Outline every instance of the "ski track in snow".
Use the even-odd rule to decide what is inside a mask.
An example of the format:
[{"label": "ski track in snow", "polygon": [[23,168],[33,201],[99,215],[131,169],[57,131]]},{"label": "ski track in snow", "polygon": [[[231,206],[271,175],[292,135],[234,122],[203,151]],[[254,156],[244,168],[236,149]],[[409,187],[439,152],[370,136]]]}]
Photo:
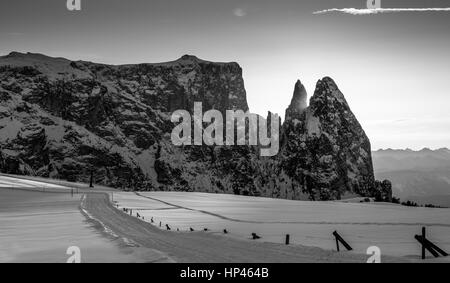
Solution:
[{"label": "ski track in snow", "polygon": [[132,247],[138,247],[139,245],[133,241],[127,238],[119,236],[115,233],[102,222],[94,217],[87,211],[85,201],[86,203],[86,197],[85,193],[82,197],[80,205],[80,209],[87,219],[92,222],[97,223],[103,228],[103,232],[112,237],[115,239],[121,239],[127,246]]}]

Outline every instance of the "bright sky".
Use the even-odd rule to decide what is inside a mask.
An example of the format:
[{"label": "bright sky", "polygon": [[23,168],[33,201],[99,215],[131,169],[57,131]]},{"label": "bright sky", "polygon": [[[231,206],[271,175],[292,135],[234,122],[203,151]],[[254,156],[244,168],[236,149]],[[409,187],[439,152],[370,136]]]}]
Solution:
[{"label": "bright sky", "polygon": [[[79,59],[114,64],[171,61],[188,53],[209,61],[235,61],[242,65],[250,110],[264,115],[270,110],[283,116],[291,98],[296,79],[302,80],[311,96],[317,80],[325,76],[331,76],[340,87],[371,140],[373,149],[384,148],[408,148],[412,149],[450,147],[450,97],[449,93],[450,63],[450,12],[408,12],[389,14],[357,16],[338,13],[313,15],[314,11],[333,8],[365,8],[366,0],[307,0],[303,1],[295,0],[157,0],[82,0],[82,12],[67,12],[65,0],[2,0],[0,4],[0,55],[14,51],[43,53],[52,56],[60,56],[75,60]],[[411,8],[450,7],[450,1],[435,0],[427,1],[383,0],[382,7]]]}]

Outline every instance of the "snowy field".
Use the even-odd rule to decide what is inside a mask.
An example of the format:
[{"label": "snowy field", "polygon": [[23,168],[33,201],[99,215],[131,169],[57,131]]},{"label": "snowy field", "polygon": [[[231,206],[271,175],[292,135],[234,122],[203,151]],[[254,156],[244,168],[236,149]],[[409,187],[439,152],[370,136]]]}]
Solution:
[{"label": "snowy field", "polygon": [[384,255],[418,258],[422,251],[413,236],[420,233],[422,226],[427,226],[428,238],[445,250],[450,251],[450,209],[412,208],[389,204],[329,202],[305,202],[216,194],[168,192],[145,192],[137,194],[121,192],[114,194],[114,200],[118,203],[120,208],[129,208],[143,216],[148,223],[153,216],[156,226],[162,221],[162,230],[167,223],[173,230],[187,231],[191,227],[196,230],[210,229],[209,233],[223,233],[223,228],[229,231],[228,237],[249,238],[252,232],[262,236],[261,241],[283,243],[286,234],[290,234],[292,243],[332,250],[336,248],[332,232],[337,230],[352,247],[356,253],[365,254],[368,247],[377,245]]},{"label": "snowy field", "polygon": [[[81,213],[80,206],[81,194],[59,193],[45,193],[34,190],[48,185],[47,191],[55,186],[48,184],[44,184],[37,182],[17,180],[1,177],[0,182],[0,262],[56,262],[65,263],[70,256],[66,254],[68,247],[77,246],[81,249],[81,262],[138,262],[154,257],[151,251],[139,250],[123,245],[117,240],[102,233]],[[12,185],[17,189],[6,189]],[[19,185],[23,189],[18,189]]]},{"label": "snowy field", "polygon": [[[173,230],[179,230],[188,233],[189,227],[199,231],[207,227],[210,233],[243,240],[249,239],[252,232],[262,236],[261,241],[284,243],[285,235],[290,234],[292,244],[322,248],[328,250],[335,250],[335,244],[332,232],[337,230],[354,249],[353,253],[364,254],[369,246],[379,246],[383,255],[398,256],[419,259],[420,247],[413,236],[420,233],[422,226],[427,226],[428,238],[445,250],[450,251],[450,209],[411,208],[389,204],[330,202],[304,202],[217,194],[166,192],[154,192],[130,193],[100,188],[93,191],[109,193],[120,209],[125,208],[133,209],[133,216],[138,212],[148,223],[153,217],[156,227],[160,221],[164,230],[167,223]],[[103,226],[91,221],[89,213],[83,209],[83,193],[71,194],[71,188],[65,186],[61,183],[50,184],[35,178],[25,178],[17,179],[12,176],[0,176],[0,262],[65,262],[68,258],[66,251],[69,246],[79,246],[82,252],[82,262],[119,262],[166,261],[166,258],[154,250],[141,247],[137,248],[109,234]],[[223,229],[227,229],[228,235],[223,235]],[[76,184],[84,188],[85,184]]]}]

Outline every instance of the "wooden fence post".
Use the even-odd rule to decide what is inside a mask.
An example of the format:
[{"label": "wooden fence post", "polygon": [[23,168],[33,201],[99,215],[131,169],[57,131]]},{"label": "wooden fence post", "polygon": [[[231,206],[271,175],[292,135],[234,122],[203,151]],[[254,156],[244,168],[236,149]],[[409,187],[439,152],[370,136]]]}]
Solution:
[{"label": "wooden fence post", "polygon": [[339,251],[339,242],[349,251],[353,250],[351,246],[339,235],[337,231],[334,231],[333,234],[334,235],[336,239],[337,251]]},{"label": "wooden fence post", "polygon": [[256,234],[257,233],[252,233],[252,239],[255,240],[262,238]]},{"label": "wooden fence post", "polygon": [[91,168],[90,175],[90,183],[89,187],[91,188],[95,187],[93,185],[93,171]]},{"label": "wooden fence post", "polygon": [[439,254],[445,257],[449,255],[448,254],[426,238],[425,227],[423,227],[422,230],[422,235],[415,235],[415,239],[421,244],[422,250],[422,259],[426,259],[426,255],[425,253],[427,249],[435,258],[439,257]]},{"label": "wooden fence post", "polygon": [[339,242],[337,237],[335,237],[336,244],[337,250],[338,253],[340,251]]},{"label": "wooden fence post", "polygon": [[[422,259],[425,260],[426,258],[426,250],[425,245],[426,244],[422,243]],[[425,239],[426,239],[426,228],[424,227],[422,227],[422,238]]]}]

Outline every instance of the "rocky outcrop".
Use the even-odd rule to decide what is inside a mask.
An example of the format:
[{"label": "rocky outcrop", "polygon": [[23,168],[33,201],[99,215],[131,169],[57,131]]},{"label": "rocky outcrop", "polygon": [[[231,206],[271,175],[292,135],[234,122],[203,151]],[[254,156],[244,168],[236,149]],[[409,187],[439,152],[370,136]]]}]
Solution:
[{"label": "rocky outcrop", "polygon": [[[364,131],[349,107],[343,95],[335,83],[330,77],[318,81],[314,94],[311,98],[309,107],[304,109],[303,105],[294,109],[292,103],[288,110],[290,114],[283,125],[283,132],[281,164],[286,173],[313,199],[339,199],[346,193],[351,192],[366,196],[370,195],[374,184],[374,180],[370,142]],[[293,101],[295,100],[297,89],[305,89],[297,83]]]},{"label": "rocky outcrop", "polygon": [[260,158],[257,147],[241,146],[194,146],[176,147],[171,143],[170,134],[175,125],[169,120],[173,110],[184,109],[192,112],[194,102],[203,102],[203,110],[248,110],[242,71],[237,63],[212,63],[187,55],[175,61],[166,63],[115,66],[47,57],[39,54],[13,53],[0,59],[0,172],[33,175],[86,182],[93,170],[96,183],[132,190],[175,190],[212,192],[299,199],[337,199],[348,193],[355,193],[367,196],[373,194],[373,174],[369,141],[335,83],[329,77],[319,81],[308,107],[306,90],[300,82],[296,84],[292,101],[286,112],[286,120],[282,127],[280,155],[270,158]]},{"label": "rocky outcrop", "polygon": [[385,180],[383,181],[375,181],[374,191],[373,191],[372,195],[375,199],[375,201],[380,202],[392,202],[393,198],[393,195],[392,184],[389,180]]},{"label": "rocky outcrop", "polygon": [[296,84],[295,84],[293,96],[291,103],[286,111],[285,118],[288,121],[293,120],[299,117],[303,111],[307,108],[307,93],[305,88],[299,79]]}]

